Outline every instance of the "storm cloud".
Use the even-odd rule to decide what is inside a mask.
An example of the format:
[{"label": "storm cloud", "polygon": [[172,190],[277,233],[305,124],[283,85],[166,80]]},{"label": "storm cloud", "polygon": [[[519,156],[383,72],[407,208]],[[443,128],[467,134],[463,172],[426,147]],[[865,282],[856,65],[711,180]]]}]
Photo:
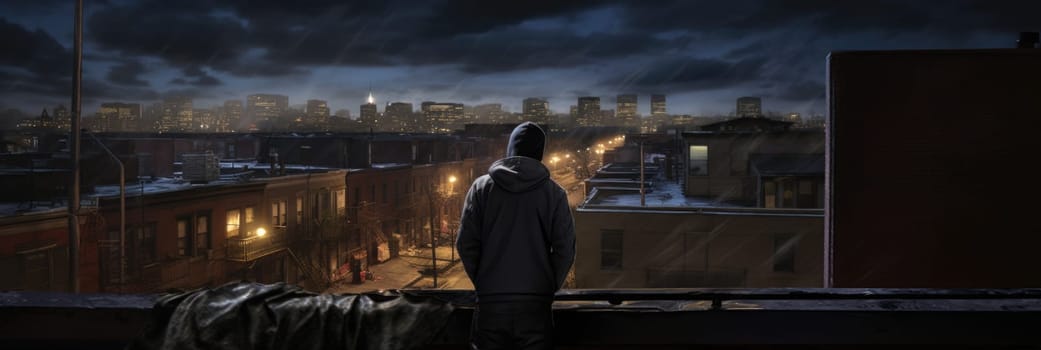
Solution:
[{"label": "storm cloud", "polygon": [[[872,49],[1011,47],[1018,31],[1041,29],[1037,16],[1041,11],[1041,2],[956,0],[921,2],[886,0],[867,2],[809,0],[791,1],[743,0],[717,1],[534,1],[495,3],[480,1],[308,1],[242,0],[124,1],[88,2],[85,26],[85,86],[93,100],[145,100],[177,93],[215,99],[266,91],[329,99],[333,103],[357,105],[367,85],[386,92],[403,92],[387,99],[459,97],[466,103],[500,101],[515,106],[527,94],[550,97],[552,109],[565,112],[573,91],[609,96],[620,93],[663,93],[697,98],[701,93],[715,96],[704,101],[670,99],[670,112],[717,102],[720,96],[758,95],[779,108],[822,104],[824,93],[824,59],[831,50]],[[0,4],[0,94],[0,105],[19,106],[22,98],[67,100],[71,69],[71,13],[57,17],[49,6],[72,12],[64,2],[38,1]],[[720,103],[708,109],[727,110],[733,103]],[[430,86],[451,86],[451,96],[443,92]],[[40,106],[20,106],[32,111]]]}]

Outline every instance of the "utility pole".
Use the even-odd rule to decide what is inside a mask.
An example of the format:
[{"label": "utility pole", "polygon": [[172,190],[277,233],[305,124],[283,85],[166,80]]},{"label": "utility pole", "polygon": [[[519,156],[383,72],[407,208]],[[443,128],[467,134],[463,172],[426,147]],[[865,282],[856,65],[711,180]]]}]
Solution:
[{"label": "utility pole", "polygon": [[428,189],[427,194],[429,205],[429,212],[428,214],[430,227],[431,247],[433,277],[433,288],[437,289],[437,274],[436,251],[436,247],[434,217],[434,200],[432,196],[434,195],[432,186],[429,182],[427,185]]},{"label": "utility pole", "polygon": [[644,153],[644,142],[641,136],[639,147],[640,151],[639,163],[640,165],[640,193],[641,207],[646,206],[645,200],[646,198],[645,193],[645,176]]},{"label": "utility pole", "polygon": [[73,83],[72,90],[72,103],[71,130],[68,145],[70,153],[72,170],[69,200],[67,208],[68,212],[68,266],[69,292],[74,293],[79,293],[79,233],[78,214],[80,207],[80,148],[81,92],[82,58],[82,32],[83,0],[77,0],[75,5],[74,24],[74,57],[72,77]]}]

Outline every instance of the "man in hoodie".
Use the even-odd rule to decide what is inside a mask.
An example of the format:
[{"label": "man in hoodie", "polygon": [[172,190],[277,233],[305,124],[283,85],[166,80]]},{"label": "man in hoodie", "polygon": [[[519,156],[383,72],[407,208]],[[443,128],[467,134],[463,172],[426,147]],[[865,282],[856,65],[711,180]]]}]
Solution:
[{"label": "man in hoodie", "polygon": [[535,123],[525,122],[514,128],[507,146],[507,157],[493,162],[487,174],[476,179],[467,193],[456,244],[462,263],[477,292],[477,302],[471,336],[472,348],[481,350],[507,348],[532,349],[552,349],[552,304],[555,292],[560,289],[574,260],[575,248],[574,223],[570,212],[566,191],[550,179],[549,171],[542,163],[546,135]]}]

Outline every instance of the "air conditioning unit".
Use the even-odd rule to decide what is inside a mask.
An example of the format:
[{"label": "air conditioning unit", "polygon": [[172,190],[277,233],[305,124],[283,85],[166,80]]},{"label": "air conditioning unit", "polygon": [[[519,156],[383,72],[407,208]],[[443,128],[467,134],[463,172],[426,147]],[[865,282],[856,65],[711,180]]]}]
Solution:
[{"label": "air conditioning unit", "polygon": [[205,183],[219,179],[220,169],[218,159],[212,152],[207,151],[206,153],[182,154],[183,164],[183,176],[184,180],[194,183]]}]

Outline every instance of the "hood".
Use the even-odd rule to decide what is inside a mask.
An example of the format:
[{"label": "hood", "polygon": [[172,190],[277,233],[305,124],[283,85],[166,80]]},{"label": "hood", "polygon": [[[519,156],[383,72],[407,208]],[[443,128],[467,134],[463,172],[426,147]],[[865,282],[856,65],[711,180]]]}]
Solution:
[{"label": "hood", "polygon": [[525,192],[535,188],[549,179],[550,175],[548,169],[539,161],[532,158],[519,156],[517,157],[509,157],[495,161],[489,169],[488,173],[496,185],[510,192]]},{"label": "hood", "polygon": [[523,122],[513,129],[507,147],[507,157],[523,156],[542,161],[545,146],[546,134],[537,124],[530,122]]}]

